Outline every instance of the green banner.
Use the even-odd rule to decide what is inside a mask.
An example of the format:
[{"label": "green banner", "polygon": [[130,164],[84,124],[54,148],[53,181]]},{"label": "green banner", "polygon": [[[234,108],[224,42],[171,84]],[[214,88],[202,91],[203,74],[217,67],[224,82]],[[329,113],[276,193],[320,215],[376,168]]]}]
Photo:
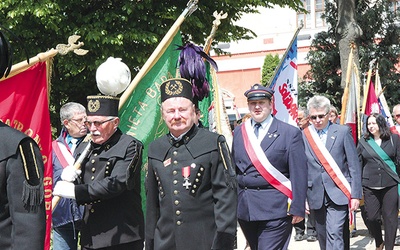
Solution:
[{"label": "green banner", "polygon": [[[178,58],[180,50],[176,50],[177,46],[181,46],[182,42],[180,32],[177,33],[165,51],[149,71],[140,81],[132,93],[125,102],[119,111],[120,123],[119,127],[123,132],[136,138],[144,144],[143,159],[142,184],[144,180],[145,169],[147,169],[147,152],[149,144],[156,139],[167,133],[168,129],[162,119],[160,108],[160,86],[163,81],[176,76]],[[142,186],[142,197],[144,205],[145,196],[144,186]]]}]

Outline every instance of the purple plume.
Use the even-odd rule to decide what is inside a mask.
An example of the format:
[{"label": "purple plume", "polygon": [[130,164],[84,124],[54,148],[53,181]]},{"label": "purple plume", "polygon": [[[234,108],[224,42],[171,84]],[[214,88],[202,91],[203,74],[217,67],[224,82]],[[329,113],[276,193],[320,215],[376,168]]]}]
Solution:
[{"label": "purple plume", "polygon": [[191,43],[187,43],[186,45],[177,47],[177,50],[181,50],[178,62],[179,64],[180,76],[188,80],[192,83],[192,89],[194,97],[200,102],[204,97],[208,97],[210,89],[209,84],[206,78],[206,68],[205,63],[203,59],[207,60],[217,71],[218,69],[216,62],[208,55],[203,51],[202,47],[197,46]]}]

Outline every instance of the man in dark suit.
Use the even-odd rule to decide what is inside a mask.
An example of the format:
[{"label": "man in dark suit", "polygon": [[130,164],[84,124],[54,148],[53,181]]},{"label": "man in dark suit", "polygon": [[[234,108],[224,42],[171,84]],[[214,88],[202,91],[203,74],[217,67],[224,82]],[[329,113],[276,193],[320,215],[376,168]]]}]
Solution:
[{"label": "man in dark suit", "polygon": [[233,250],[235,234],[237,229],[236,209],[237,201],[236,182],[234,169],[229,150],[224,136],[200,128],[195,124],[197,120],[193,98],[191,83],[185,79],[174,78],[163,82],[160,88],[162,117],[169,130],[168,134],[161,137],[150,144],[148,152],[148,171],[146,181],[147,198],[146,203],[146,250],[202,250],[206,249]]},{"label": "man in dark suit", "polygon": [[303,136],[305,144],[308,166],[308,187],[307,198],[310,209],[314,210],[316,223],[317,236],[321,249],[344,249],[343,232],[344,224],[349,211],[349,205],[352,212],[359,207],[359,200],[362,196],[361,181],[361,168],[353,138],[349,127],[331,123],[328,116],[330,109],[330,102],[326,97],[320,96],[314,96],[308,102],[307,106],[311,123],[312,124],[303,131]]},{"label": "man in dark suit", "polygon": [[256,83],[244,94],[247,98],[251,118],[235,128],[232,153],[236,168],[238,183],[238,221],[252,250],[287,249],[292,229],[292,225],[304,219],[305,213],[305,203],[307,184],[307,169],[305,152],[300,130],[271,116],[273,108],[273,90]]}]

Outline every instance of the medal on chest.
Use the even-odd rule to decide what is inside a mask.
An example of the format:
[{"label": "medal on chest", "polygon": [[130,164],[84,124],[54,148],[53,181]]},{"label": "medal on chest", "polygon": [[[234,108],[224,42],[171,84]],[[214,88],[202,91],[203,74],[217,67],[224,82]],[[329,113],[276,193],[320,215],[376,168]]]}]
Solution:
[{"label": "medal on chest", "polygon": [[182,168],[182,175],[184,179],[183,186],[188,190],[191,185],[192,185],[189,180],[190,174],[190,170],[191,170],[190,166],[187,166]]}]

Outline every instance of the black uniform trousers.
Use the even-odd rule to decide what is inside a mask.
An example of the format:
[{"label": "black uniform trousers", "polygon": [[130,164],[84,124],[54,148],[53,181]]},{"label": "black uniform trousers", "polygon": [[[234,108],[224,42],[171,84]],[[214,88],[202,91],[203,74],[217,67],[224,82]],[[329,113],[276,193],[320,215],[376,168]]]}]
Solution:
[{"label": "black uniform trousers", "polygon": [[393,185],[395,186],[386,187],[382,189],[374,189],[363,187],[365,203],[366,214],[370,231],[375,240],[376,247],[378,246],[383,242],[382,235],[381,225],[380,221],[382,216],[383,219],[385,243],[385,249],[390,250],[394,248],[394,243],[396,235],[397,227],[398,206],[397,202],[398,198],[398,192],[397,185]]}]

